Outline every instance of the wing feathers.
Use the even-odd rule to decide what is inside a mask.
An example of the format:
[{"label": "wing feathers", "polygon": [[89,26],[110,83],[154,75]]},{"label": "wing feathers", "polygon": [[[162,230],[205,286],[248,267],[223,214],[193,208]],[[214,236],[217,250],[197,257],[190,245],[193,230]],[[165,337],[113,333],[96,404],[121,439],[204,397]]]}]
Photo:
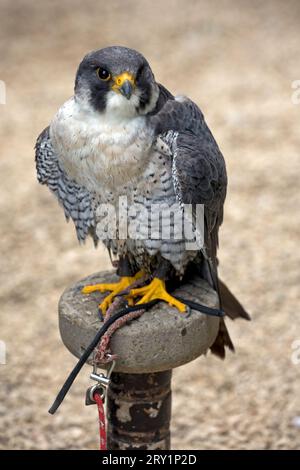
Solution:
[{"label": "wing feathers", "polygon": [[[224,158],[198,107],[188,98],[177,98],[173,100],[169,100],[158,114],[154,117],[153,122],[156,130],[171,148],[173,159],[173,182],[177,200],[182,204],[204,204],[204,246],[202,252],[200,269],[204,277],[218,293],[220,300],[220,304],[224,310],[231,318],[242,317],[246,319],[251,319],[242,306],[225,285],[218,278],[217,265],[218,232],[223,220],[223,207],[226,195],[227,183],[227,176]],[[234,351],[234,347],[223,319],[221,319],[219,333],[211,348],[212,352],[222,358],[225,358],[225,346]]]},{"label": "wing feathers", "polygon": [[92,235],[95,243],[97,242],[94,227],[94,213],[91,194],[86,190],[68,178],[66,174],[60,166],[56,155],[53,150],[49,133],[49,126],[39,135],[35,148],[35,156],[38,180],[42,184],[46,184],[49,188],[56,196],[59,202],[62,206],[67,220],[71,217],[75,225],[78,240],[83,243],[89,233]]}]

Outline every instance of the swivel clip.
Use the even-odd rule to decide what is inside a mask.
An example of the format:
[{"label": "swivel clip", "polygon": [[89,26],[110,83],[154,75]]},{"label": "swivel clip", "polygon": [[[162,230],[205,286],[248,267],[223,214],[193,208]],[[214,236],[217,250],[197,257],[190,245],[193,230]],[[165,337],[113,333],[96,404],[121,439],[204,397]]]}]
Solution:
[{"label": "swivel clip", "polygon": [[86,397],[85,404],[87,405],[91,405],[96,403],[94,397],[95,391],[99,394],[103,402],[105,401],[107,390],[111,380],[110,378],[112,373],[115,366],[115,361],[112,361],[107,371],[106,375],[103,373],[98,373],[98,368],[96,363],[94,361],[93,370],[90,376],[92,380],[96,381],[96,383],[88,388],[86,393]]}]

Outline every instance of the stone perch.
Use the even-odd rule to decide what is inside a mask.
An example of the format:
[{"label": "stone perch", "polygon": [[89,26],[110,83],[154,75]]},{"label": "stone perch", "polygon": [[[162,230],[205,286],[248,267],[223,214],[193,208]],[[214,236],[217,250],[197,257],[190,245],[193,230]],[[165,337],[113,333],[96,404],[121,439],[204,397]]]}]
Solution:
[{"label": "stone perch", "polygon": [[[112,353],[118,356],[108,392],[107,399],[108,433],[108,449],[170,449],[171,389],[171,370],[195,359],[206,352],[213,343],[218,332],[219,318],[206,315],[192,309],[189,315],[180,313],[162,301],[141,316],[115,332],[110,343]],[[66,290],[61,297],[59,304],[59,323],[62,340],[71,353],[79,358],[102,325],[98,313],[98,305],[106,294],[98,292],[87,295],[81,293],[82,288],[89,284],[118,281],[114,272],[109,271],[92,275],[80,281]],[[195,276],[191,281],[177,289],[174,294],[213,308],[218,308],[218,296],[205,281]]]}]

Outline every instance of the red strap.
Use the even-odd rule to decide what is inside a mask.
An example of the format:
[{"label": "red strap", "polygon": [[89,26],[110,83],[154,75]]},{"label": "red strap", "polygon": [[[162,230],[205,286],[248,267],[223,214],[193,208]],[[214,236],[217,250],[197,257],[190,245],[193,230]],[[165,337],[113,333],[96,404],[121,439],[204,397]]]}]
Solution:
[{"label": "red strap", "polygon": [[104,404],[102,399],[101,396],[97,390],[96,390],[93,396],[98,408],[99,424],[100,445],[100,450],[106,450],[106,432],[105,419]]}]

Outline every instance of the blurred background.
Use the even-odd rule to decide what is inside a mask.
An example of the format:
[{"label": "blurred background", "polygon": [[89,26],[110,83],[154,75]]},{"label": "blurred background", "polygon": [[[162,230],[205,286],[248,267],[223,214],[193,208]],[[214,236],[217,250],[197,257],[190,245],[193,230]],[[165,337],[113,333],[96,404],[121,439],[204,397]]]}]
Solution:
[{"label": "blurred background", "polygon": [[78,64],[87,51],[117,44],[133,47],[143,53],[150,63],[157,79],[175,94],[186,94],[200,106],[226,158],[229,177],[229,187],[225,210],[225,220],[220,233],[220,274],[252,314],[253,322],[227,322],[236,347],[236,354],[229,353],[224,363],[210,354],[174,371],[173,393],[172,447],[176,449],[296,449],[300,441],[300,362],[293,347],[300,338],[299,299],[299,197],[300,107],[292,97],[292,83],[300,78],[300,1],[153,0],[149,1],[121,0],[48,0],[41,2],[30,0],[0,0],[0,78],[6,85],[6,105],[0,104],[0,146],[1,314],[0,337],[7,347],[6,365],[0,365],[0,447],[6,449],[92,449],[98,446],[96,409],[83,406],[89,368],[83,371],[61,409],[54,417],[46,412],[75,361],[61,343],[57,321],[57,301],[65,287],[94,272],[110,267],[109,258],[102,248],[95,251],[90,240],[84,247],[78,246],[73,225],[65,223],[63,213],[53,196],[36,181],[33,149],[37,135],[46,127],[60,105],[72,95],[75,72]]}]

